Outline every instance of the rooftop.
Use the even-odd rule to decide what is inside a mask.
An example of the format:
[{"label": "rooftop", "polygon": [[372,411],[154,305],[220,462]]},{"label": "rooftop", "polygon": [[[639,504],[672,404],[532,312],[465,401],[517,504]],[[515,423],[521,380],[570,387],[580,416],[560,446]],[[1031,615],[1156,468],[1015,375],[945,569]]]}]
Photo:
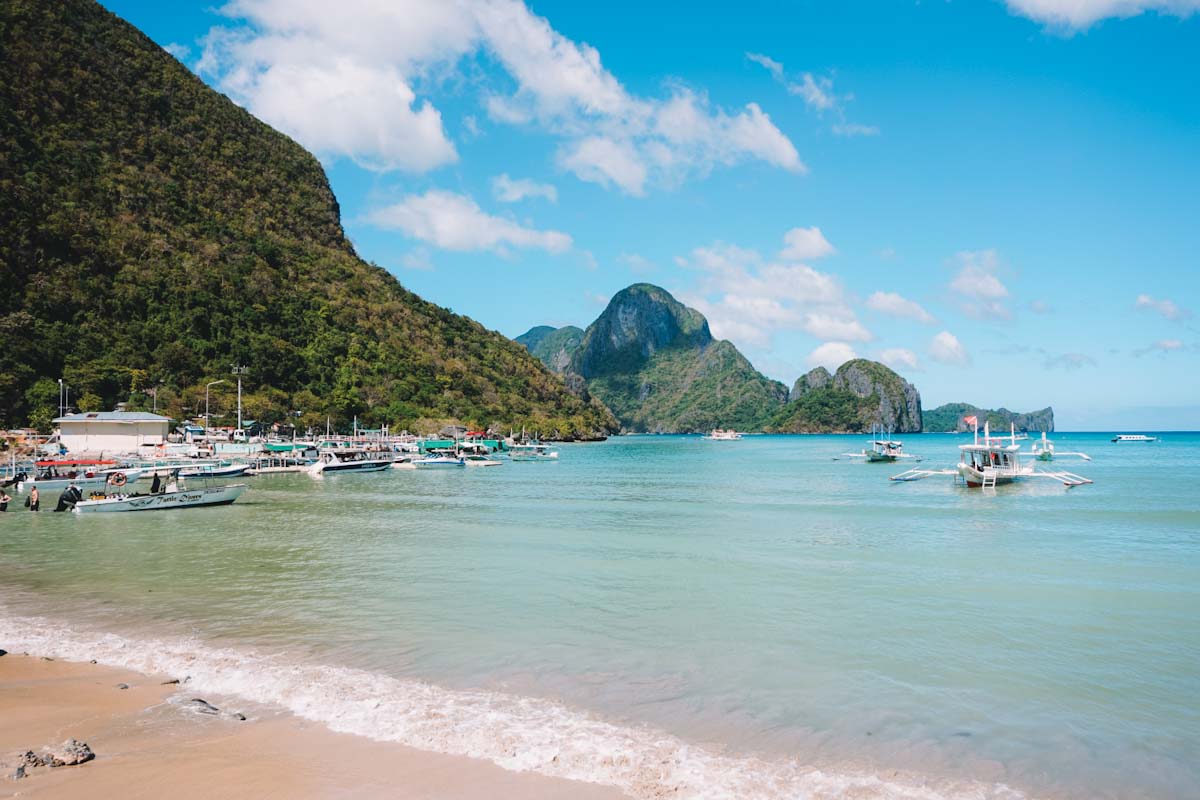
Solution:
[{"label": "rooftop", "polygon": [[132,423],[137,422],[170,422],[169,418],[153,413],[145,412],[107,411],[105,412],[84,412],[66,415],[53,420],[54,423],[73,422],[99,421]]}]

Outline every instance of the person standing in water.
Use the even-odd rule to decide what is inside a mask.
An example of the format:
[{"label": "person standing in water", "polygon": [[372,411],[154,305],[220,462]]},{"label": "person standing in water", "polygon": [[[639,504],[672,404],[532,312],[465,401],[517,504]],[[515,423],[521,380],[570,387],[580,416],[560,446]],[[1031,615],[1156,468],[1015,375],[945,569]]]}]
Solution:
[{"label": "person standing in water", "polygon": [[31,488],[31,489],[28,501],[30,511],[40,511],[40,495],[37,487],[35,486]]},{"label": "person standing in water", "polygon": [[0,512],[6,512],[8,505],[12,498],[4,491],[0,490]]}]

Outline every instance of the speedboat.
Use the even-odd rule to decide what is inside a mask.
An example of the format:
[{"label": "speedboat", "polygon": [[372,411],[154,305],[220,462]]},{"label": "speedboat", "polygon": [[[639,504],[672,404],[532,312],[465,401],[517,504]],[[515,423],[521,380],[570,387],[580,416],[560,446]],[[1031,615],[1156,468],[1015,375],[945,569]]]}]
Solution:
[{"label": "speedboat", "polygon": [[224,505],[232,504],[248,488],[246,484],[231,484],[193,489],[179,487],[155,494],[132,494],[96,495],[75,503],[72,509],[75,513],[123,512],[162,510]]},{"label": "speedboat", "polygon": [[318,459],[306,469],[314,476],[330,473],[365,472],[374,472],[392,468],[393,457],[356,449],[330,448],[322,451]]},{"label": "speedboat", "polygon": [[456,468],[465,466],[465,459],[447,452],[432,452],[423,458],[415,459],[411,462],[419,469],[446,468]]},{"label": "speedboat", "polygon": [[495,459],[491,459],[484,455],[478,454],[463,454],[461,457],[466,467],[487,467],[502,466],[503,462]]},{"label": "speedboat", "polygon": [[205,477],[210,478],[230,478],[243,476],[251,466],[250,464],[239,464],[217,465],[205,465],[188,469],[181,469],[178,477],[189,478]]},{"label": "speedboat", "polygon": [[739,440],[743,438],[742,434],[732,429],[726,430],[717,428],[703,438],[707,440],[722,441],[732,441]]},{"label": "speedboat", "polygon": [[1118,434],[1113,437],[1111,441],[1115,443],[1122,442],[1153,442],[1157,441],[1157,437],[1148,436],[1143,434]]},{"label": "speedboat", "polygon": [[557,451],[539,442],[532,442],[523,444],[515,444],[510,447],[510,456],[513,461],[548,461],[558,459],[559,455]]}]

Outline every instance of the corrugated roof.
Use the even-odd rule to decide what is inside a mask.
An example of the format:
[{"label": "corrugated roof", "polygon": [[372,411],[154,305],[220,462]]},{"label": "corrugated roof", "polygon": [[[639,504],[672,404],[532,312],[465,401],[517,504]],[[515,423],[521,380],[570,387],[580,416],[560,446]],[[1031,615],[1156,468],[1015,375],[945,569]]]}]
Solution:
[{"label": "corrugated roof", "polygon": [[170,422],[169,418],[149,412],[108,411],[104,412],[83,412],[68,415],[54,419],[53,423],[95,421],[126,422]]}]

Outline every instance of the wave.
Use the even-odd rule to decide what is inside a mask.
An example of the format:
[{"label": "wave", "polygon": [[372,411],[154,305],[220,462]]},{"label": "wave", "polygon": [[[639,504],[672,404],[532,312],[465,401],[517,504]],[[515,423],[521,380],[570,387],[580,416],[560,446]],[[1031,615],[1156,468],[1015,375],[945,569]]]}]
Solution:
[{"label": "wave", "polygon": [[1021,800],[1025,795],[1003,784],[938,779],[908,774],[880,775],[867,771],[824,769],[790,760],[734,756],[688,743],[672,735],[646,727],[621,726],[551,701],[497,692],[450,690],[427,683],[350,668],[288,662],[287,656],[211,646],[195,638],[134,638],[30,616],[0,616],[0,646],[66,660],[96,662],[149,674],[189,677],[188,691],[230,696],[281,708],[336,731],[440,753],[484,759],[507,769],[613,786],[638,800],[668,796],[704,800],[763,800],[841,798],[868,800]]}]

